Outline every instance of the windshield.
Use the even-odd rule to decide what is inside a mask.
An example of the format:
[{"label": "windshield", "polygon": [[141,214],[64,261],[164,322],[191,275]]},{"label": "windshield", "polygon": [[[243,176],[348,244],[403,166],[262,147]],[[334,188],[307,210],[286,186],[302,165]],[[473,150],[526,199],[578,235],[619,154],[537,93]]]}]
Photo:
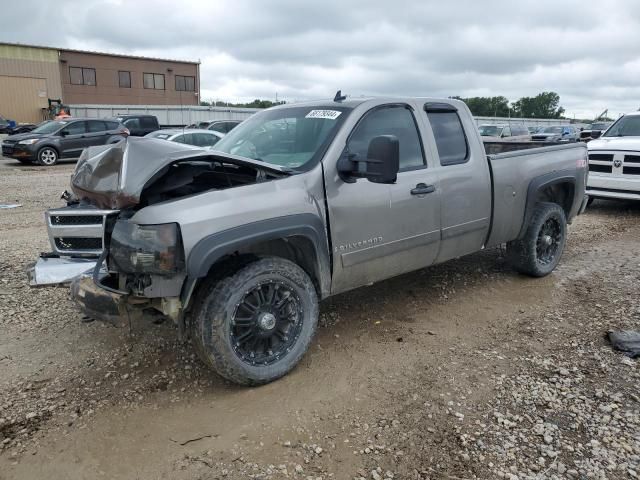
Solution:
[{"label": "windshield", "polygon": [[307,164],[312,165],[311,160],[322,154],[324,149],[329,143],[351,109],[341,106],[329,107],[294,107],[270,109],[257,113],[236,127],[215,145],[215,150],[293,169],[297,169]]},{"label": "windshield", "polygon": [[70,122],[64,121],[48,121],[39,125],[39,126],[32,130],[32,133],[37,133],[46,134],[53,133],[57,131],[69,123]]},{"label": "windshield", "polygon": [[479,127],[479,131],[481,136],[500,136],[503,127],[499,126],[485,125]]},{"label": "windshield", "polygon": [[630,115],[622,117],[609,128],[604,136],[609,137],[640,136],[640,115]]},{"label": "windshield", "polygon": [[540,131],[542,132],[540,133],[548,133],[557,134],[561,134],[563,130],[563,127],[559,126],[555,126],[553,127],[546,127]]}]

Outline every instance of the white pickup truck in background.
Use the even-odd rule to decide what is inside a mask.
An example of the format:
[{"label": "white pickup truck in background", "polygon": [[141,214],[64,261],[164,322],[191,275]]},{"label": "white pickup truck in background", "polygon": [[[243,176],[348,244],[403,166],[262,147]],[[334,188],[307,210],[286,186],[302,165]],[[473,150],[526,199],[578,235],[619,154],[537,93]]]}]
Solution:
[{"label": "white pickup truck in background", "polygon": [[595,198],[604,198],[634,200],[640,200],[640,111],[621,116],[599,139],[588,142],[589,162],[589,174],[586,192],[591,201]]}]

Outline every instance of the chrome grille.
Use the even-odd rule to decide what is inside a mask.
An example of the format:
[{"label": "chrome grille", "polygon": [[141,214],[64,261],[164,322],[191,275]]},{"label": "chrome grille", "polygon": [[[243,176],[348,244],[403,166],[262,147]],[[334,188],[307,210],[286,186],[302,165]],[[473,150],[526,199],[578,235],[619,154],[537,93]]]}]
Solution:
[{"label": "chrome grille", "polygon": [[46,221],[50,242],[54,252],[62,255],[85,256],[99,256],[104,248],[104,231],[107,217],[117,213],[117,210],[102,210],[94,207],[78,206],[71,206],[63,208],[49,210],[46,214]]}]

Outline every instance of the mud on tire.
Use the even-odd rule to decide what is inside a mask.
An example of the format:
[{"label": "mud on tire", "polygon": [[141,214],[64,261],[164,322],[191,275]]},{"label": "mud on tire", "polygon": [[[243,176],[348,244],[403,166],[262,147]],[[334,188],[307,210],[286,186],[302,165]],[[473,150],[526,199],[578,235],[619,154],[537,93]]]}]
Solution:
[{"label": "mud on tire", "polygon": [[507,243],[507,253],[510,261],[516,270],[525,274],[536,277],[546,276],[554,270],[558,263],[565,248],[567,227],[565,212],[558,204],[545,202],[537,204],[525,234],[523,238]]},{"label": "mud on tire", "polygon": [[259,385],[273,381],[288,373],[300,360],[307,350],[317,328],[318,314],[318,300],[314,284],[304,270],[291,261],[276,257],[266,257],[243,266],[223,279],[207,279],[197,292],[190,320],[191,336],[196,350],[202,361],[228,380],[243,385]]}]

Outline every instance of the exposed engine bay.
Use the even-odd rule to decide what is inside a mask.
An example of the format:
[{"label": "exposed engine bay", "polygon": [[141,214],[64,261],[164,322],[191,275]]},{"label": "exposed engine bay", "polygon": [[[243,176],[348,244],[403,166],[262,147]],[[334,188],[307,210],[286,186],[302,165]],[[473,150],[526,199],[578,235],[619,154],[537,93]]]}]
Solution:
[{"label": "exposed engine bay", "polygon": [[140,206],[144,206],[188,196],[215,189],[224,189],[266,181],[283,176],[283,174],[277,174],[256,167],[233,164],[214,159],[183,160],[169,165],[156,175],[142,191],[140,202]]}]

